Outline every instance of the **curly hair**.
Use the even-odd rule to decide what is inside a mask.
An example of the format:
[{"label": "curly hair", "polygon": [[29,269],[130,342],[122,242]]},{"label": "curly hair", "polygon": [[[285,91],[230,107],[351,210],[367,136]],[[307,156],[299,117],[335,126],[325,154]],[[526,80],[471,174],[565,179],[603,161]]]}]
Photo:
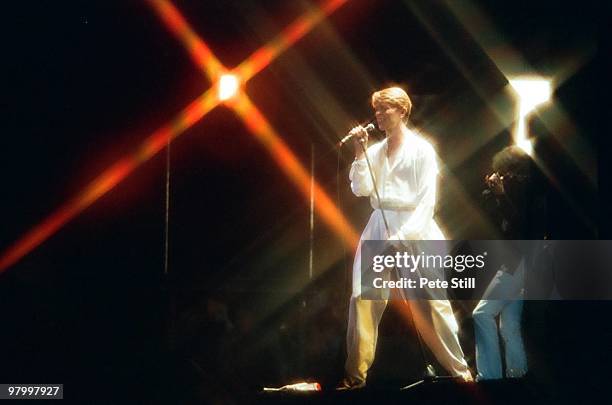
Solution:
[{"label": "curly hair", "polygon": [[518,146],[514,145],[506,147],[494,156],[492,166],[493,170],[500,173],[511,174],[518,176],[528,176],[529,174],[532,161],[530,156],[522,149]]}]

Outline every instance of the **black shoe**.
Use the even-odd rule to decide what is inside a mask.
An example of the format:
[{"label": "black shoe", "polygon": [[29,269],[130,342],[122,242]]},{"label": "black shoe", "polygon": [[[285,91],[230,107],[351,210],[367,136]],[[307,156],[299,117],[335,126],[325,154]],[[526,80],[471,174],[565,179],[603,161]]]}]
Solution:
[{"label": "black shoe", "polygon": [[337,391],[343,391],[356,390],[365,388],[366,384],[366,381],[354,381],[350,379],[345,377],[338,385],[335,389]]}]

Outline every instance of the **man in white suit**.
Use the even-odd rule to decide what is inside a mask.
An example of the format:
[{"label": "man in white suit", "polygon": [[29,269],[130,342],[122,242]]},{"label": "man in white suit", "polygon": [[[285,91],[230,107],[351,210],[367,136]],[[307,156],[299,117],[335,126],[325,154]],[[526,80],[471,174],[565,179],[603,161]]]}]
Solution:
[{"label": "man in white suit", "polygon": [[[372,96],[372,106],[375,111],[378,128],[386,134],[385,140],[368,147],[368,132],[360,125],[351,130],[355,153],[355,158],[350,171],[351,189],[356,196],[369,197],[374,210],[361,236],[353,266],[353,285],[349,312],[347,336],[347,359],[345,365],[345,376],[337,389],[342,390],[365,387],[367,373],[374,360],[379,324],[388,300],[367,300],[361,298],[361,242],[365,240],[437,240],[445,238],[433,218],[435,202],[438,170],[435,151],[431,145],[407,126],[406,121],[411,111],[412,103],[405,91],[397,86],[375,92]],[[417,329],[440,363],[453,375],[471,381],[471,375],[457,336],[458,328],[449,300],[412,300],[410,303]],[[380,200],[380,207],[363,149],[367,150]],[[382,210],[387,218],[389,229],[385,227]]]}]

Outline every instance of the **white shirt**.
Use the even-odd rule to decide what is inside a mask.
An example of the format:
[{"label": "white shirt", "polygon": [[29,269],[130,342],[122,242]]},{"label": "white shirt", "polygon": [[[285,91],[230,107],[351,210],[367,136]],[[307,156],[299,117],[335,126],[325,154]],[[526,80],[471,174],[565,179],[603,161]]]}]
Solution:
[{"label": "white shirt", "polygon": [[[402,143],[390,161],[387,157],[387,139],[371,146],[366,150],[371,163],[383,209],[393,211],[413,211],[406,223],[401,225],[401,231],[399,235],[392,235],[390,239],[419,239],[432,220],[435,205],[438,168],[435,150],[426,140],[409,131]],[[353,162],[349,175],[352,192],[357,196],[369,196],[371,204],[374,209],[379,208],[365,157]]]}]

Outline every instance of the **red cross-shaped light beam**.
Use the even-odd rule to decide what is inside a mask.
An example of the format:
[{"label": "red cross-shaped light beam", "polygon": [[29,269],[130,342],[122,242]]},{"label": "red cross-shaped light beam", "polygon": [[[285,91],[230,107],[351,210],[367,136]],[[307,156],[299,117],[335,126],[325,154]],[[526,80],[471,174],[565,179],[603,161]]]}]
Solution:
[{"label": "red cross-shaped light beam", "polygon": [[[313,8],[291,24],[267,44],[260,48],[232,71],[224,67],[204,41],[196,34],[175,6],[168,0],[149,0],[150,4],[173,34],[183,43],[191,57],[213,83],[209,89],[184,108],[174,119],[151,134],[133,154],[124,157],[104,171],[72,199],[68,201],[6,249],[0,257],[0,274],[42,243],[69,221],[124,179],[137,167],[160,151],[171,141],[192,126],[222,102],[219,97],[219,81],[224,74],[232,74],[241,86],[267,66],[283,52],[309,32],[317,24],[348,0],[327,0],[318,8]],[[277,163],[302,194],[309,197],[311,177],[296,156],[246,94],[239,90],[236,96],[224,103],[234,110],[253,134],[265,147]],[[320,185],[315,181],[313,189],[316,207],[325,222],[352,246],[356,246],[359,236]]]}]

